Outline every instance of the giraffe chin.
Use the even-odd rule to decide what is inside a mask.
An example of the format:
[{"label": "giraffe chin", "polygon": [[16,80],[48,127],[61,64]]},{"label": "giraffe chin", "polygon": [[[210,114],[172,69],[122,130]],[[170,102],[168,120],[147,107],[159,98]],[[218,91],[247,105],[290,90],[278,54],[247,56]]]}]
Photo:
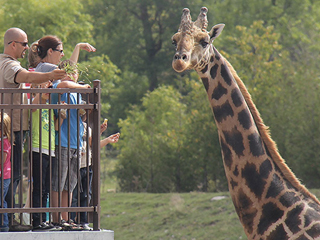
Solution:
[{"label": "giraffe chin", "polygon": [[188,64],[185,63],[187,62],[180,60],[176,60],[172,62],[172,66],[175,71],[180,73],[188,69]]}]

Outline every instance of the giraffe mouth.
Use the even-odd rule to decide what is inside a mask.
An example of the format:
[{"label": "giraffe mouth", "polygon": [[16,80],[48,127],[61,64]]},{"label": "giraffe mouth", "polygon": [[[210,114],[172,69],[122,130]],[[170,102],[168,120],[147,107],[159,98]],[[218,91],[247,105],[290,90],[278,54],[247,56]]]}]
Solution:
[{"label": "giraffe mouth", "polygon": [[188,64],[184,61],[180,59],[176,60],[177,59],[173,60],[172,65],[173,69],[177,72],[179,72],[179,73],[184,71],[188,69]]}]

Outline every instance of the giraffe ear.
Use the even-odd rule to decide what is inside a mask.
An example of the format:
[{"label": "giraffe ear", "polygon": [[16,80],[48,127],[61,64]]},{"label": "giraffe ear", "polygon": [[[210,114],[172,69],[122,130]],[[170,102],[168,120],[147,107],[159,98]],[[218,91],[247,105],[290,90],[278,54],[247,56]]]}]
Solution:
[{"label": "giraffe ear", "polygon": [[218,24],[214,26],[213,26],[209,33],[211,42],[220,35],[225,25],[226,24]]}]

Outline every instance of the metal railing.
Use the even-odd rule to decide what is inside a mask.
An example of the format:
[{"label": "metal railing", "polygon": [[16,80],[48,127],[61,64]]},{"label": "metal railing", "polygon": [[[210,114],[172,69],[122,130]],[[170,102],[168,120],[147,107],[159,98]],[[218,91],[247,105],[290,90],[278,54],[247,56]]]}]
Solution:
[{"label": "metal railing", "polygon": [[[32,213],[48,213],[50,222],[52,218],[52,213],[57,213],[68,212],[69,216],[71,212],[76,212],[78,216],[80,212],[87,212],[93,224],[93,230],[100,230],[100,124],[100,114],[101,110],[100,99],[100,80],[94,80],[92,88],[88,89],[41,88],[19,89],[0,89],[0,126],[3,130],[3,119],[5,111],[12,118],[14,111],[20,111],[20,146],[24,145],[23,152],[20,157],[20,169],[19,184],[15,196],[11,193],[15,190],[13,184],[10,185],[10,202],[7,204],[14,207],[3,208],[4,204],[3,191],[0,192],[1,200],[0,213],[2,217],[0,220],[0,226],[3,218],[3,213],[13,214],[20,219],[20,224],[22,224],[23,215],[26,214],[32,219]],[[59,192],[59,202],[57,207],[52,207],[52,188],[51,184],[52,180],[52,156],[49,150],[50,165],[50,172],[49,181],[50,185],[48,206],[43,206],[40,200],[40,207],[34,208],[32,196],[33,187],[32,156],[32,144],[30,140],[33,132],[32,125],[33,118],[31,112],[34,109],[39,109],[39,121],[41,127],[41,113],[43,109],[52,109],[56,112],[55,115],[61,116],[61,109],[65,109],[69,114],[72,108],[77,110],[78,117],[77,122],[70,122],[70,115],[63,121],[68,121],[68,129],[73,124],[77,124],[77,131],[79,134],[79,121],[81,121],[80,112],[85,110],[87,125],[87,133],[90,126],[92,130],[92,145],[91,143],[93,177],[92,182],[92,195],[91,202],[85,207],[80,207],[79,193],[78,196],[77,207],[61,207],[61,192]],[[64,104],[51,104],[52,94],[57,94],[60,103],[62,94],[68,94],[76,92],[78,103],[81,99],[86,101],[79,104],[70,104],[67,102]],[[23,98],[23,94],[28,94],[31,96],[38,93],[40,94],[49,94],[49,101],[45,104],[32,104],[32,102],[24,105]],[[15,168],[13,160],[14,150],[13,130],[11,132],[11,184],[13,181],[13,173]],[[1,150],[0,154],[2,161],[1,168],[1,173],[3,173],[4,153],[3,150],[3,141],[1,141]],[[4,94],[11,94],[11,103],[4,103]],[[55,146],[57,152],[61,155],[61,139],[59,137],[57,146]],[[14,98],[21,97],[21,105],[12,104]],[[39,126],[39,140],[40,144],[39,151],[41,154],[42,132]],[[29,118],[25,120],[22,113],[25,109],[29,111]],[[30,132],[25,143],[23,139],[23,131]],[[39,169],[40,179],[42,179],[42,171],[41,162],[42,158],[40,156],[40,165]],[[23,129],[23,122],[28,121],[28,129]],[[77,157],[80,158],[80,148],[78,139]],[[90,146],[87,144],[86,155],[89,160],[88,154]],[[77,178],[80,179],[80,164],[78,168]],[[1,174],[1,189],[3,189],[3,174]],[[51,134],[49,134],[49,149],[51,148]],[[18,120],[11,118],[11,128],[13,127],[13,122]],[[59,127],[61,123],[60,116],[57,120]],[[49,123],[49,132],[54,130]],[[51,118],[52,110],[49,110],[49,120]],[[59,128],[57,136],[60,136],[61,128]],[[71,195],[69,194],[68,202],[71,202]],[[79,192],[81,188],[79,183],[77,186]],[[42,186],[40,183],[40,193],[42,193]],[[3,131],[0,136],[3,140]],[[87,169],[89,166],[88,159],[87,161]],[[69,134],[69,143],[70,141],[70,132]],[[10,218],[11,223],[14,221]],[[89,188],[89,181],[87,183]]]}]

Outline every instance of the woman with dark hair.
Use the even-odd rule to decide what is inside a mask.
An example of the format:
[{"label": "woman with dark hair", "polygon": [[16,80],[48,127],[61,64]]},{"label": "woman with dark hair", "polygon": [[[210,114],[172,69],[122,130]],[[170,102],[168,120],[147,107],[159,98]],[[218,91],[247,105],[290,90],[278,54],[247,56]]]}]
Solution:
[{"label": "woman with dark hair", "polygon": [[[73,176],[76,171],[78,166],[75,152],[77,151],[77,144],[75,139],[70,137],[70,142],[61,141],[61,158],[59,162],[58,149],[56,146],[55,155],[52,156],[52,192],[50,206],[53,207],[59,207],[59,191],[61,195],[61,200],[60,207],[69,207],[71,203],[71,194],[77,182],[70,184],[70,190],[68,186],[68,179],[63,178],[63,176],[68,176],[68,171]],[[31,52],[39,56],[40,61],[37,65],[35,69],[36,72],[50,72],[57,68],[64,54],[62,41],[56,36],[48,35],[38,40],[38,42],[32,46]],[[46,201],[47,197],[45,182],[48,181],[48,171],[42,171],[42,194],[39,194],[41,188],[33,189],[33,207],[40,207],[40,201],[44,205]],[[74,226],[68,223],[68,212],[62,212],[61,215],[62,219],[59,219],[59,213],[53,213],[52,216],[54,225],[67,230],[73,230]],[[96,49],[88,43],[78,43],[75,48],[69,62],[77,63],[80,51],[81,50],[85,50],[89,52],[94,52]],[[75,122],[79,122],[79,132],[74,132],[77,140],[77,134],[82,140],[83,126],[81,118],[77,121],[77,109],[71,109],[69,118],[72,122],[68,127],[77,129]],[[55,88],[89,88],[89,85],[82,85],[69,81],[56,80],[51,87]],[[35,230],[46,230],[53,226],[51,226],[45,223],[45,218],[40,216],[40,214],[33,214],[33,226]],[[61,100],[69,103],[70,104],[78,104],[76,93],[69,93],[69,101],[64,95],[66,94],[61,95]],[[54,93],[51,96],[52,104],[58,104],[58,94]],[[60,139],[68,139],[66,135],[69,131],[60,131]],[[70,166],[70,169],[66,168],[61,168],[61,174],[58,174],[59,169],[58,164],[60,162],[62,166]],[[58,146],[58,136],[56,131],[55,141],[55,145]],[[38,166],[34,166],[33,172],[37,171],[41,171]],[[70,181],[76,181],[77,179],[70,177]],[[33,162],[36,163],[41,159],[34,159]],[[60,187],[56,184],[58,181],[60,181]],[[55,111],[56,118],[58,118],[57,112]],[[68,119],[68,112],[66,116]],[[81,141],[80,143],[80,150],[81,148]],[[71,154],[68,154],[68,150]]]},{"label": "woman with dark hair", "polygon": [[[40,58],[40,62],[37,66],[36,71],[41,72],[49,72],[57,68],[58,64],[60,63],[61,59],[64,55],[63,48],[63,43],[57,36],[49,35],[38,40],[38,43],[34,45],[31,51],[36,52]],[[89,52],[94,52],[97,50],[93,46],[88,43],[78,43],[75,47],[70,59],[73,62],[77,64],[80,50],[85,50]]]}]

